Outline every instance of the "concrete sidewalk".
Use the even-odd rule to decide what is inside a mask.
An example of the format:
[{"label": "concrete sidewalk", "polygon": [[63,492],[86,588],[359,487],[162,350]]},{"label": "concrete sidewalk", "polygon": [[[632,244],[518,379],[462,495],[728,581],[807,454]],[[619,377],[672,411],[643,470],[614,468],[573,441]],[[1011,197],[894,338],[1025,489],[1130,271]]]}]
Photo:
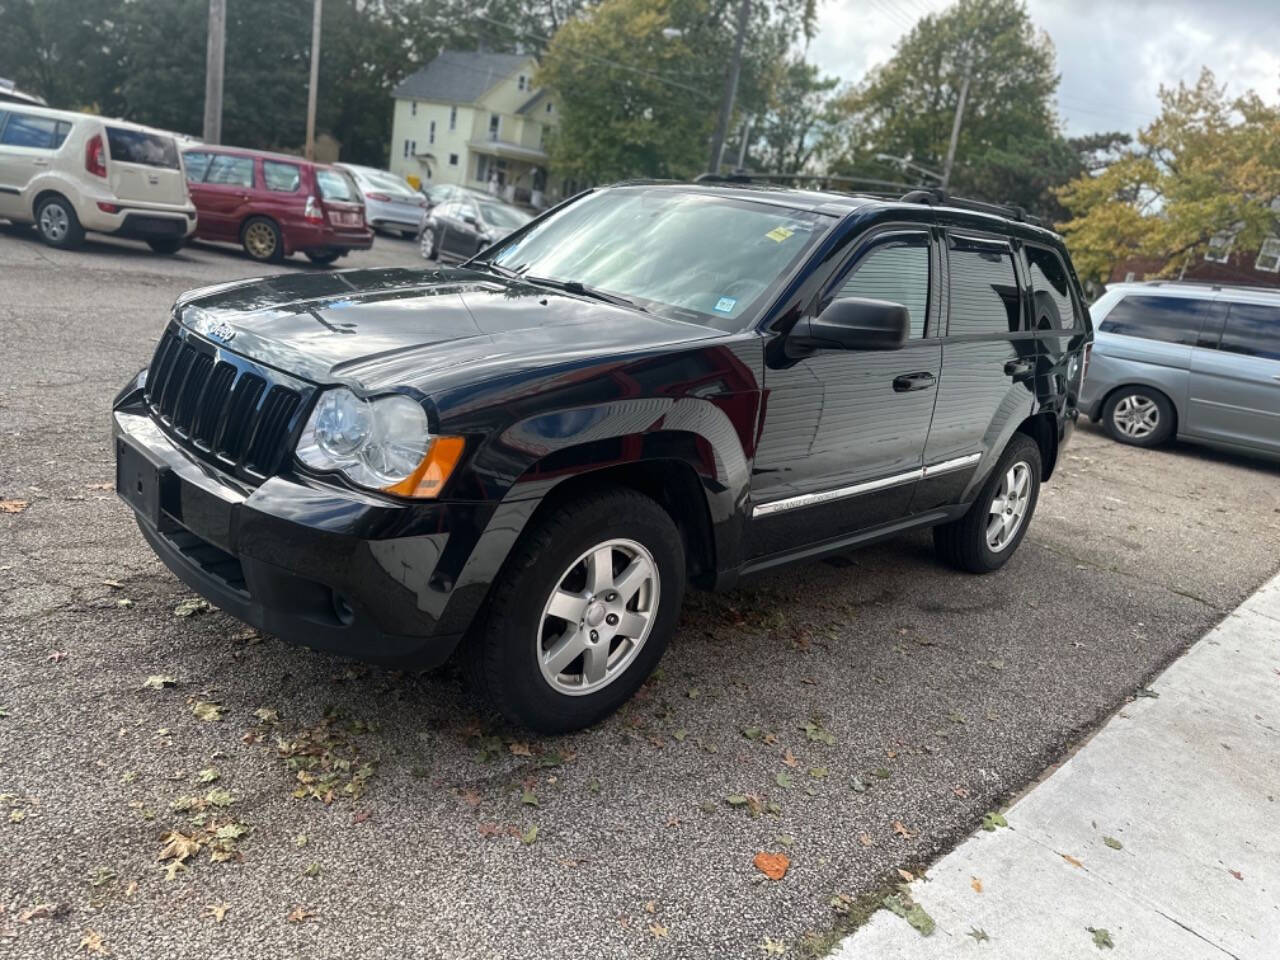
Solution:
[{"label": "concrete sidewalk", "polygon": [[1277,960],[1280,956],[1280,579],[1277,575],[1158,677],[1150,692],[1121,709],[1092,740],[1006,812],[1008,826],[977,832],[910,886],[911,897],[937,922],[933,934],[924,936],[888,910],[881,910],[836,949],[835,960],[924,960],[977,957],[1016,960],[1105,957],[1112,958]]}]

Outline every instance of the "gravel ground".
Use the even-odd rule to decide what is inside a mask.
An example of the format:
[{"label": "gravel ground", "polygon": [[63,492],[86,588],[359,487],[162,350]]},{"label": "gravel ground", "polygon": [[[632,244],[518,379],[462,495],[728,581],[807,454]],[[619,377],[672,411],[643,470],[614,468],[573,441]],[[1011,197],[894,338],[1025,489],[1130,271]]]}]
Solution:
[{"label": "gravel ground", "polygon": [[[235,253],[199,246],[167,259],[128,243],[94,242],[78,253],[51,252],[25,231],[0,232],[0,498],[30,501],[22,512],[0,514],[0,955],[46,960],[101,951],[134,958],[347,957],[605,958],[809,955],[842,920],[831,898],[877,890],[893,867],[928,862],[1038,775],[1276,569],[1280,539],[1280,466],[1182,446],[1149,453],[1113,444],[1088,425],[1076,434],[1016,558],[995,577],[957,575],[935,563],[927,534],[769,576],[726,596],[693,595],[660,672],[620,715],[586,733],[541,741],[504,728],[466,695],[454,670],[406,676],[264,640],[220,612],[175,613],[192,596],[154,558],[113,493],[107,410],[115,390],[148,359],[173,297],[188,287],[263,271]],[[300,781],[280,745],[337,774],[332,802],[292,796]],[[343,265],[417,263],[411,243],[382,239]],[[235,823],[178,869],[160,858],[171,830],[202,840]],[[776,883],[752,866],[757,851],[786,852],[791,870]]]}]

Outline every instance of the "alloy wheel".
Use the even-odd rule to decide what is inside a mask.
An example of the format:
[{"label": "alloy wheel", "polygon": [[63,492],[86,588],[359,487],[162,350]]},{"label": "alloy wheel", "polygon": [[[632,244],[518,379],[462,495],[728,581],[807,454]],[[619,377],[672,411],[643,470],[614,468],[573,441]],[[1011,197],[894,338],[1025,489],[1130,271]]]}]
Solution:
[{"label": "alloy wheel", "polygon": [[60,242],[66,237],[70,226],[68,214],[64,208],[57,202],[46,203],[40,214],[40,229],[46,238],[55,243]]},{"label": "alloy wheel", "polygon": [[276,247],[276,236],[272,228],[266,222],[258,221],[250,224],[245,230],[244,237],[244,243],[251,255],[257,259],[268,259],[274,254]]},{"label": "alloy wheel", "polygon": [[434,234],[429,228],[422,232],[420,243],[420,249],[423,259],[429,260],[433,257],[435,250],[435,245]]},{"label": "alloy wheel", "polygon": [[1002,478],[989,507],[986,540],[989,549],[997,553],[1002,552],[1013,541],[1021,526],[1026,515],[1032,491],[1032,479],[1030,466],[1024,461],[1019,460],[1011,465]]},{"label": "alloy wheel", "polygon": [[1158,405],[1151,399],[1141,395],[1133,394],[1124,397],[1116,404],[1112,416],[1113,423],[1119,432],[1132,439],[1146,439],[1159,427],[1160,413]]},{"label": "alloy wheel", "polygon": [[649,636],[658,611],[660,579],[654,556],[640,543],[627,539],[610,539],[584,552],[565,570],[545,604],[535,640],[537,658],[544,679],[556,692],[576,696],[594,693],[613,682],[626,671]]}]

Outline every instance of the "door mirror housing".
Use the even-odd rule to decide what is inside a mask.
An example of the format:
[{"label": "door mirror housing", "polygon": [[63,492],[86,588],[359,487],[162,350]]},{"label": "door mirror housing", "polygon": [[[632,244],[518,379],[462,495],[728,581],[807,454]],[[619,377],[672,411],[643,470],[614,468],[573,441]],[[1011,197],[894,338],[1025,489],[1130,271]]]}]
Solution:
[{"label": "door mirror housing", "polygon": [[786,344],[788,356],[806,356],[817,350],[830,349],[877,351],[901,349],[906,344],[910,329],[910,316],[906,306],[888,301],[859,298],[841,298],[833,301],[816,317],[802,319],[787,337]]},{"label": "door mirror housing", "polygon": [[478,222],[477,218],[475,215],[468,213],[463,213],[461,218],[463,222],[473,227],[478,227]]}]

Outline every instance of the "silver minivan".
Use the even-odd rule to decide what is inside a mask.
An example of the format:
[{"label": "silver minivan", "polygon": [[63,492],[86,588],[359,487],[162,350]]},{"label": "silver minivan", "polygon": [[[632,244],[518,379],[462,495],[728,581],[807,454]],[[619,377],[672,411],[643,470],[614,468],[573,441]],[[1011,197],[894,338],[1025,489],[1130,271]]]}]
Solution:
[{"label": "silver minivan", "polygon": [[1090,309],[1095,325],[1095,338],[1079,403],[1079,408],[1118,442],[1153,447],[1172,437],[1222,446],[1246,452],[1280,455],[1280,290],[1161,281],[1112,285]]}]

